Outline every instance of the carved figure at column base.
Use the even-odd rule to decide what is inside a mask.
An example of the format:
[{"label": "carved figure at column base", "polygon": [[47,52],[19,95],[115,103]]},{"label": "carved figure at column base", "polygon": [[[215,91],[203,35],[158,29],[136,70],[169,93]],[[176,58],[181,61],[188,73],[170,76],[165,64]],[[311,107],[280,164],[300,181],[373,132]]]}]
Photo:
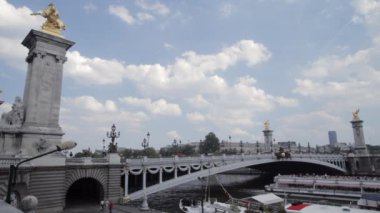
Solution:
[{"label": "carved figure at column base", "polygon": [[8,126],[15,126],[20,127],[22,124],[24,120],[24,109],[23,104],[21,98],[17,96],[13,105],[12,106],[12,110],[6,113],[3,113],[1,116],[1,120],[0,124]]}]

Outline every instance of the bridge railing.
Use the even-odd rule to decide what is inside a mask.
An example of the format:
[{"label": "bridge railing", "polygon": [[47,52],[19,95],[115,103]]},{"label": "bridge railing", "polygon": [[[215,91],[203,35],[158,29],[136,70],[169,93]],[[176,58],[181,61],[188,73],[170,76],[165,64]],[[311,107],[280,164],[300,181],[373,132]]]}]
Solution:
[{"label": "bridge railing", "polygon": [[0,157],[0,167],[9,167],[10,165],[14,165],[27,158],[23,158],[7,157]]},{"label": "bridge railing", "polygon": [[[197,157],[177,157],[177,156],[169,158],[149,158],[145,157],[138,159],[126,159],[125,163],[130,166],[156,166],[161,165],[196,164],[203,164],[227,162],[234,162],[251,160],[270,159],[278,159],[275,155],[271,153],[264,154],[259,154],[243,155],[245,154],[237,155],[228,155],[210,156],[206,156],[202,155]],[[326,162],[333,161],[343,161],[344,157],[341,155],[312,154],[292,154],[290,159],[306,159],[317,160]]]},{"label": "bridge railing", "polygon": [[66,158],[66,163],[67,165],[71,165],[86,164],[86,165],[93,164],[108,164],[109,162],[110,161],[106,158],[95,158],[87,157],[84,157],[80,158]]}]

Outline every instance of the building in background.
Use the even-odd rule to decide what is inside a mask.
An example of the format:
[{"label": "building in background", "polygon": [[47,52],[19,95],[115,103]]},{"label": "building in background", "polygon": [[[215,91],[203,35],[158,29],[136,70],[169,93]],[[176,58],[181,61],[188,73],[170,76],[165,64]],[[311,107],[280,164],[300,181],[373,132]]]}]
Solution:
[{"label": "building in background", "polygon": [[328,131],[329,143],[331,146],[336,146],[338,142],[337,139],[337,135],[336,131]]}]

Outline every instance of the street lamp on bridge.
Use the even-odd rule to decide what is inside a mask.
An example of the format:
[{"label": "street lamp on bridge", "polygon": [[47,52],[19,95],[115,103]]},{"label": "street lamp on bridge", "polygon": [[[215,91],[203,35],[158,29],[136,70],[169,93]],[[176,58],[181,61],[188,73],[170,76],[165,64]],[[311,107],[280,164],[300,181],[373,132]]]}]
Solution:
[{"label": "street lamp on bridge", "polygon": [[110,138],[111,138],[111,143],[109,145],[109,153],[116,153],[117,151],[117,145],[115,143],[115,139],[120,137],[120,132],[116,132],[116,127],[114,123],[111,128],[111,132],[107,132],[107,137]]},{"label": "street lamp on bridge", "polygon": [[55,152],[69,150],[73,148],[77,145],[77,143],[73,141],[66,141],[61,144],[56,146],[56,149],[50,151],[21,161],[15,165],[10,165],[9,175],[8,180],[8,186],[7,190],[6,197],[5,201],[9,204],[11,204],[11,194],[13,190],[14,185],[16,184],[17,172],[18,167],[22,164],[29,161],[36,159]]},{"label": "street lamp on bridge", "polygon": [[240,146],[241,150],[240,151],[242,155],[243,153],[243,141],[241,139],[240,144]]},{"label": "street lamp on bridge", "polygon": [[174,148],[175,146],[175,148],[178,147],[178,143],[176,139],[174,139],[172,144]]},{"label": "street lamp on bridge", "polygon": [[147,136],[147,140],[145,137],[143,140],[141,144],[144,150],[145,149],[148,147],[149,147],[149,140],[150,134],[148,131]]},{"label": "street lamp on bridge", "polygon": [[[1,101],[0,99],[0,104],[1,106],[4,102],[5,101]],[[1,89],[0,92],[1,93],[2,93]]]},{"label": "street lamp on bridge", "polygon": [[149,146],[150,133],[148,132],[147,132],[147,140]]},{"label": "street lamp on bridge", "polygon": [[103,157],[106,156],[105,143],[105,139],[103,139],[102,142],[103,143],[103,147],[102,151]]},{"label": "street lamp on bridge", "polygon": [[231,136],[229,134],[229,149],[231,149],[231,148],[232,144],[231,146],[232,141],[231,140]]}]

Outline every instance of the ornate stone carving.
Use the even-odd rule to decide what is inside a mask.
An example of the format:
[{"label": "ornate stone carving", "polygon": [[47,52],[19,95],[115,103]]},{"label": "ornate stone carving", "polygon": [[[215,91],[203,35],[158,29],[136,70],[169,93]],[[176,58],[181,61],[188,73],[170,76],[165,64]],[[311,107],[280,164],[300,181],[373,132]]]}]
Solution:
[{"label": "ornate stone carving", "polygon": [[37,57],[41,59],[48,54],[44,51],[34,49],[34,50],[29,52],[27,57],[26,58],[26,62],[31,63],[35,57]]},{"label": "ornate stone carving", "polygon": [[36,149],[38,152],[42,152],[45,151],[49,146],[50,148],[50,144],[48,143],[46,139],[42,138],[41,137],[38,143],[37,141],[34,145]]},{"label": "ornate stone carving", "polygon": [[360,120],[359,113],[360,110],[358,108],[356,111],[352,112],[354,122],[355,121],[356,121]]},{"label": "ornate stone carving", "polygon": [[268,120],[264,122],[264,128],[265,130],[269,130],[270,126],[269,120]]},{"label": "ornate stone carving", "polygon": [[10,112],[4,113],[2,114],[1,119],[1,123],[6,125],[15,126],[21,126],[24,121],[24,107],[21,98],[17,96],[13,105],[12,104],[12,109]]},{"label": "ornate stone carving", "polygon": [[65,63],[67,61],[67,57],[56,55],[56,61],[61,64]]}]

